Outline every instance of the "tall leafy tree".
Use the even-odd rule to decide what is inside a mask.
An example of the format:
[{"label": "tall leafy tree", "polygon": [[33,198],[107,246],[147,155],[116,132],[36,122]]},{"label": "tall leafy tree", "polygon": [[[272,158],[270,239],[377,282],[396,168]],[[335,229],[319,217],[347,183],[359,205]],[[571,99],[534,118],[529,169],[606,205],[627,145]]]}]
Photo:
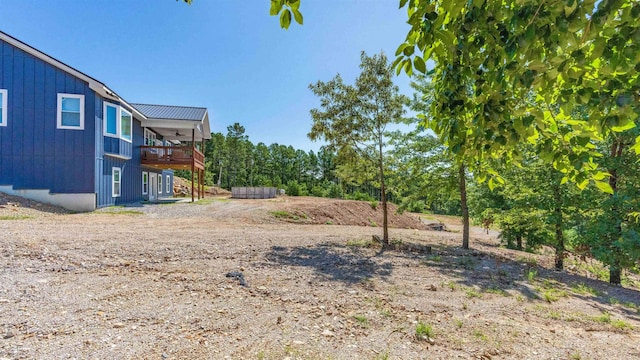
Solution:
[{"label": "tall leafy tree", "polygon": [[357,78],[354,85],[345,84],[339,75],[327,82],[320,81],[309,86],[312,92],[320,98],[320,108],[310,110],[313,122],[312,129],[308,135],[312,140],[323,139],[327,142],[329,147],[339,152],[344,162],[372,164],[376,168],[380,191],[380,196],[383,212],[383,241],[388,243],[388,215],[385,176],[386,167],[385,155],[389,124],[400,122],[405,111],[404,106],[408,99],[399,93],[398,87],[392,82],[393,74],[387,57],[383,53],[369,57],[362,51],[361,58],[361,73]]}]

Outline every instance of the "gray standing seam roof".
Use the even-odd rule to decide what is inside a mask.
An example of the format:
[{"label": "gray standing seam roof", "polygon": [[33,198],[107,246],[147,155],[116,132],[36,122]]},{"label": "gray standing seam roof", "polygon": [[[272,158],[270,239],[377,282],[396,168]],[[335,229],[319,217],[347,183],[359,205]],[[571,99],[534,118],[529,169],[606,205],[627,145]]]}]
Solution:
[{"label": "gray standing seam roof", "polygon": [[204,108],[190,107],[178,106],[156,105],[131,103],[131,105],[139,111],[145,116],[150,119],[186,120],[191,121],[202,121],[208,109]]}]

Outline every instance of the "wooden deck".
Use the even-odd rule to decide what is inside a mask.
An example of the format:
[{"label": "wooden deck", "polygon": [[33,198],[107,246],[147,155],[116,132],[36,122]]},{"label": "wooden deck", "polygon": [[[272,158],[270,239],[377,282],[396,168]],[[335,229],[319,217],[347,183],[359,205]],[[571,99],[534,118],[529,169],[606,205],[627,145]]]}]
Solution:
[{"label": "wooden deck", "polygon": [[205,170],[204,159],[204,154],[197,149],[190,146],[141,146],[141,163],[144,165],[160,169],[171,169],[192,170],[192,165],[194,169]]}]

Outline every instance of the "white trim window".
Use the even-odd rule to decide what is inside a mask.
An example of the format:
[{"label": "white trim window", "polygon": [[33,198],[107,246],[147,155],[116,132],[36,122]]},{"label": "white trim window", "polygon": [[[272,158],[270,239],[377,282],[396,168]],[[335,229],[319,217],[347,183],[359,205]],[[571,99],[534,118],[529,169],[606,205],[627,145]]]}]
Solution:
[{"label": "white trim window", "polygon": [[120,167],[113,167],[112,170],[112,197],[120,197],[121,195],[121,174],[122,172]]},{"label": "white trim window", "polygon": [[145,128],[144,131],[144,145],[149,146],[154,146],[155,144],[156,138],[156,134],[153,132]]},{"label": "white trim window", "polygon": [[133,117],[131,113],[120,107],[120,138],[131,143],[132,139],[132,131]]},{"label": "white trim window", "polygon": [[149,176],[149,173],[147,172],[142,172],[142,194],[144,195],[148,195]]},{"label": "white trim window", "polygon": [[0,89],[0,126],[7,126],[7,118],[8,90],[4,89]]},{"label": "white trim window", "polygon": [[85,99],[85,95],[59,93],[57,99],[57,129],[84,130],[84,124],[85,110],[84,112]]},{"label": "white trim window", "polygon": [[165,193],[168,194],[172,193],[171,192],[170,185],[171,180],[170,182],[170,175],[166,175],[166,189]]},{"label": "white trim window", "polygon": [[108,102],[104,102],[103,110],[104,124],[104,128],[103,135],[111,137],[119,137],[119,123],[118,114],[119,106]]},{"label": "white trim window", "polygon": [[162,193],[162,189],[163,189],[162,185],[163,179],[162,174],[158,174],[158,192],[161,193]]}]

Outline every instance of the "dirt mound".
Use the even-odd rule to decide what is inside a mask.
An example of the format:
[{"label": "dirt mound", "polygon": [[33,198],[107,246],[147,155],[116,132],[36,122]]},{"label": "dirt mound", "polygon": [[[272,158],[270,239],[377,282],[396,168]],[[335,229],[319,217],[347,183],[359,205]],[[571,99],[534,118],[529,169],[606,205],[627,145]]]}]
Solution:
[{"label": "dirt mound", "polygon": [[[281,220],[298,223],[344,225],[367,226],[373,227],[382,226],[383,222],[383,212],[381,204],[373,204],[363,201],[332,199],[309,197],[283,197],[277,199],[275,209],[272,213]],[[388,217],[389,227],[426,230],[428,227],[415,215],[408,213],[398,214],[396,205],[388,203]]]},{"label": "dirt mound", "polygon": [[[191,181],[180,177],[174,176],[174,196],[178,197],[187,196],[191,196]],[[222,196],[231,195],[231,192],[225,189],[214,186],[205,186],[205,195],[214,196]],[[196,195],[199,193],[196,185],[194,189]]]},{"label": "dirt mound", "polygon": [[10,195],[0,192],[0,219],[4,219],[8,220],[15,219],[21,219],[39,216],[45,216],[48,214],[62,214],[69,213],[69,211],[63,208],[30,200],[25,198]]}]

